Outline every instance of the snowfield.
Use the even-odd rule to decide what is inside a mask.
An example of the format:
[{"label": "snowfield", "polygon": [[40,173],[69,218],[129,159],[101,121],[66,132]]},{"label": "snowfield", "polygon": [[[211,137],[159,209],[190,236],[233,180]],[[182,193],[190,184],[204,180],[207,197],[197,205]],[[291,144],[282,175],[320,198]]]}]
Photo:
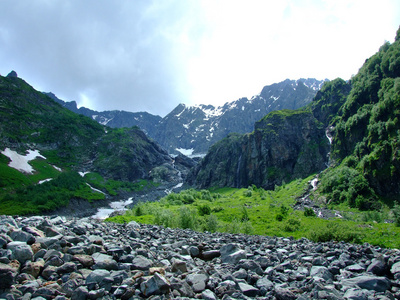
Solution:
[{"label": "snowfield", "polygon": [[13,168],[18,170],[19,171],[29,174],[33,174],[34,170],[32,166],[28,162],[37,158],[37,157],[41,158],[46,159],[46,157],[42,156],[39,152],[38,150],[28,150],[28,153],[25,155],[21,155],[14,151],[8,148],[5,149],[5,150],[1,152],[4,155],[10,158],[12,160],[11,161],[8,165]]}]

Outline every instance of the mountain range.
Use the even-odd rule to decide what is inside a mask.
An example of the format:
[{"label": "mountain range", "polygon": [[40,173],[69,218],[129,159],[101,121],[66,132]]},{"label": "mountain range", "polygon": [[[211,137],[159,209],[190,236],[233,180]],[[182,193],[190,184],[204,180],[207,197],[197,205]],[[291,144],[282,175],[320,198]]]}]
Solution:
[{"label": "mountain range", "polygon": [[147,135],[158,143],[170,153],[175,155],[180,153],[191,156],[206,154],[211,145],[225,137],[230,133],[247,133],[253,131],[254,123],[270,112],[281,109],[296,109],[304,106],[309,103],[326,80],[307,79],[287,80],[264,87],[259,95],[254,96],[250,99],[243,98],[230,102],[218,107],[211,105],[202,105],[188,106],[184,104],[180,104],[163,118],[144,112],[108,111],[99,112],[82,107],[78,109],[76,101],[66,102],[59,99],[52,93],[47,93],[51,98],[72,111],[89,117],[101,124],[116,128],[136,126],[140,127]]},{"label": "mountain range", "polygon": [[[59,102],[53,94],[48,95],[37,91],[12,71],[7,77],[0,76],[0,172],[0,211],[16,204],[25,207],[47,209],[46,202],[58,203],[51,191],[59,189],[62,195],[71,185],[83,190],[89,179],[75,185],[69,181],[70,175],[63,176],[63,184],[39,183],[48,174],[58,178],[67,171],[91,172],[103,177],[96,183],[112,180],[107,183],[115,186],[115,182],[135,182],[141,179],[149,179],[156,183],[180,181],[186,178],[186,183],[198,188],[223,187],[245,187],[252,186],[273,189],[287,182],[318,174],[318,193],[314,196],[326,204],[341,203],[364,210],[380,208],[380,203],[400,201],[400,29],[393,44],[386,42],[375,55],[367,59],[356,75],[346,82],[340,78],[323,83],[314,79],[293,81],[288,80],[263,88],[260,94],[250,99],[243,98],[217,108],[205,105],[191,106],[180,105],[164,118],[145,113],[107,112],[102,114],[82,108],[75,114],[76,102]],[[4,154],[13,151],[21,155],[29,149],[41,154],[35,162],[36,174],[21,174],[9,167],[10,159]],[[192,154],[209,152],[197,165],[184,155],[170,156],[176,150]],[[138,127],[125,124],[125,117],[140,123],[147,135]],[[39,190],[34,202],[29,196],[32,190]],[[47,198],[41,196],[42,187],[46,186]],[[259,112],[262,116],[254,121],[249,121],[257,117]],[[105,192],[108,186],[99,184]],[[209,145],[220,139],[208,149]]]}]

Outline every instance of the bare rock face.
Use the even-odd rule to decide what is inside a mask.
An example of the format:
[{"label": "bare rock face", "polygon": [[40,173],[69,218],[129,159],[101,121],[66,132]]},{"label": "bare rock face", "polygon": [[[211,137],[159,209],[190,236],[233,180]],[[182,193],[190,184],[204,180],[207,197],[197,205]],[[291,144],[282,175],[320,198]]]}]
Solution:
[{"label": "bare rock face", "polygon": [[[367,244],[359,245],[331,242],[316,244],[304,238],[300,239],[239,235],[219,233],[200,233],[189,230],[173,229],[135,223],[123,224],[103,223],[96,220],[59,217],[10,217],[0,216],[0,224],[11,224],[7,226],[0,226],[0,235],[4,237],[5,244],[0,251],[0,299],[28,299],[38,297],[49,299],[59,298],[84,299],[146,299],[150,297],[168,298],[239,299],[398,299],[400,295],[400,251],[371,246]],[[59,232],[56,236],[35,236],[33,245],[11,239],[11,233],[20,230],[45,227],[53,229],[45,232]],[[40,249],[31,254],[34,247]]]}]

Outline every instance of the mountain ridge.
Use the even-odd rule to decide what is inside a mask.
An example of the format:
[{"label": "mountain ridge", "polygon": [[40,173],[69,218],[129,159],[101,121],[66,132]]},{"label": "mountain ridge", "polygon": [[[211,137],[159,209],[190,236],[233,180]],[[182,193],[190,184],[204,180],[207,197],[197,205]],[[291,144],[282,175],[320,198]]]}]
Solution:
[{"label": "mountain ridge", "polygon": [[156,141],[170,153],[175,155],[181,153],[187,155],[201,156],[207,152],[211,145],[233,132],[244,133],[253,131],[254,123],[271,111],[281,109],[297,109],[310,102],[315,94],[327,80],[318,80],[311,78],[303,78],[296,80],[287,79],[281,82],[265,86],[258,95],[254,96],[250,99],[244,97],[234,101],[228,102],[221,106],[217,106],[201,104],[189,106],[182,103],[177,105],[172,111],[163,118],[144,112],[109,111],[99,112],[82,107],[78,109],[76,101],[66,102],[59,99],[52,93],[46,93],[58,103],[75,112],[92,118],[101,124],[116,128],[136,126],[140,127],[148,136]]}]

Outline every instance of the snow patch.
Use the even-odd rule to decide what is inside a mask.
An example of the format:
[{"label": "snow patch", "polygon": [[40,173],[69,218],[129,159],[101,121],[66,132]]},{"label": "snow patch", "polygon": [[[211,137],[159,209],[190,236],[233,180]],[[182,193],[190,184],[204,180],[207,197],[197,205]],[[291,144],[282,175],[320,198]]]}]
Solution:
[{"label": "snow patch", "polygon": [[92,187],[90,184],[86,183],[93,191],[101,193],[105,195],[105,193],[98,189]]},{"label": "snow patch", "polygon": [[51,166],[58,171],[62,172],[62,169],[54,165]]},{"label": "snow patch", "polygon": [[87,174],[91,172],[78,172],[81,177],[83,177]]},{"label": "snow patch", "polygon": [[38,182],[38,184],[42,184],[46,182],[48,182],[54,179],[52,178],[47,178],[49,179],[45,179]]},{"label": "snow patch", "polygon": [[38,150],[28,150],[26,155],[21,155],[14,151],[8,148],[5,149],[5,150],[1,152],[4,155],[10,158],[12,160],[11,161],[8,165],[13,168],[21,172],[27,173],[28,174],[32,174],[34,171],[33,166],[29,165],[29,161],[36,159],[37,157],[41,158],[46,159],[45,157],[40,154]]},{"label": "snow patch", "polygon": [[181,153],[186,156],[189,156],[193,154],[194,149],[192,147],[192,149],[176,148],[175,150],[179,151]]},{"label": "snow patch", "polygon": [[116,201],[112,202],[109,204],[110,208],[100,208],[95,215],[92,216],[92,218],[102,220],[107,218],[115,211],[125,211],[127,210],[127,206],[133,203],[132,197],[124,201],[125,200]]}]

